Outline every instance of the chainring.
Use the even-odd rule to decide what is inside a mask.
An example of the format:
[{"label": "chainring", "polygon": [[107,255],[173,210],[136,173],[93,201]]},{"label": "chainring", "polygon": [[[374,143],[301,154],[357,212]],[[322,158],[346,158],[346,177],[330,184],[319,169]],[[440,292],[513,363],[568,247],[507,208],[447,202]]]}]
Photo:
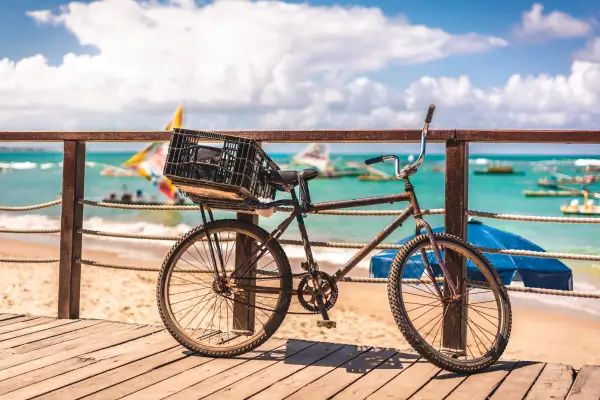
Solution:
[{"label": "chainring", "polygon": [[[305,294],[304,291],[308,290],[313,293],[315,292],[312,279],[309,275],[305,275],[299,283],[297,290],[297,295],[299,302],[303,308],[310,312],[317,313],[319,312],[316,297],[312,295]],[[330,310],[336,303],[338,296],[338,289],[337,285],[331,276],[324,272],[318,271],[317,273],[321,278],[323,282],[326,282],[329,288],[324,292],[324,301],[326,310]]]}]

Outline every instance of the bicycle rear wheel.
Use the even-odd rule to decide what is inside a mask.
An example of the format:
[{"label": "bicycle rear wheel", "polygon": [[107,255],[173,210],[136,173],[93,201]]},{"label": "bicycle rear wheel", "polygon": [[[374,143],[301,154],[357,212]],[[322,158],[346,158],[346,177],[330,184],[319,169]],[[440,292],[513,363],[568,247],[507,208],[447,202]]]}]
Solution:
[{"label": "bicycle rear wheel", "polygon": [[[280,326],[290,305],[292,290],[292,276],[289,262],[282,248],[276,240],[267,241],[269,234],[258,226],[238,220],[218,220],[193,229],[174,245],[163,264],[157,284],[157,299],[160,315],[166,327],[175,339],[191,351],[214,357],[230,357],[250,351],[266,341]],[[251,271],[242,275],[243,264],[253,264]]]},{"label": "bicycle rear wheel", "polygon": [[506,347],[510,334],[512,320],[510,300],[497,272],[482,253],[469,244],[452,235],[433,233],[442,257],[447,261],[449,256],[461,256],[466,260],[468,271],[462,282],[466,295],[460,298],[451,299],[448,284],[436,259],[431,241],[427,235],[420,235],[406,243],[395,258],[390,269],[388,284],[388,298],[396,322],[406,339],[416,351],[436,366],[455,373],[471,373],[484,370],[498,360]]}]

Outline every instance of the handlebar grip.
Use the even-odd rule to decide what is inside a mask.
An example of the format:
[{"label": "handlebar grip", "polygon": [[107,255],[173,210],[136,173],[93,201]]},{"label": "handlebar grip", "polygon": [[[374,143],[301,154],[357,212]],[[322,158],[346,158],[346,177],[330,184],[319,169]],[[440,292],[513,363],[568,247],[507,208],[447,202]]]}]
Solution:
[{"label": "handlebar grip", "polygon": [[372,158],[365,160],[365,164],[367,165],[371,165],[377,163],[383,162],[383,156],[379,156],[379,157]]},{"label": "handlebar grip", "polygon": [[433,104],[432,103],[429,107],[425,120],[425,123],[431,123],[432,119],[435,109],[435,105]]}]

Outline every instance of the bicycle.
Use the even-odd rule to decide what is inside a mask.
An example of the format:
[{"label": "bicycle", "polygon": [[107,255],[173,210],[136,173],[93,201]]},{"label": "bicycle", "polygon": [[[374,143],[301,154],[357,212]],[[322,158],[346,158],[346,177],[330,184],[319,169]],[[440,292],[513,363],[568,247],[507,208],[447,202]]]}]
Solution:
[{"label": "bicycle", "polygon": [[[252,139],[175,128],[164,172],[187,196],[200,205],[203,223],[189,232],[176,243],[166,257],[158,277],[157,298],[159,312],[168,331],[184,346],[194,352],[213,357],[231,357],[253,350],[274,334],[289,311],[292,295],[308,313],[321,315],[318,326],[334,328],[336,323],[330,320],[328,312],[335,305],[338,294],[338,282],[396,229],[412,216],[416,222],[416,235],[399,250],[392,263],[387,282],[389,304],[398,327],[409,344],[422,356],[440,368],[457,373],[470,373],[484,370],[498,360],[507,345],[512,323],[510,300],[497,272],[484,255],[470,244],[455,236],[433,232],[423,216],[410,178],[425,159],[428,130],[436,106],[430,105],[422,130],[420,155],[414,163],[401,168],[397,156],[387,155],[365,160],[367,165],[394,160],[396,177],[404,181],[404,193],[321,203],[311,203],[308,182],[319,174],[316,170],[282,171]],[[410,205],[349,260],[333,276],[321,271],[314,259],[304,220],[309,213],[407,201]],[[282,206],[292,206],[292,213],[270,233],[251,222],[238,219],[214,220],[212,208],[252,212]],[[299,267],[300,273],[292,274],[290,263],[278,240],[295,219],[298,226],[306,257]],[[201,140],[225,141],[221,151],[200,144]],[[289,192],[291,199],[265,201],[262,197],[273,199],[277,190]],[[293,278],[300,279],[297,288],[293,287]],[[439,305],[441,312],[433,312]],[[489,327],[496,320],[497,327]]]}]

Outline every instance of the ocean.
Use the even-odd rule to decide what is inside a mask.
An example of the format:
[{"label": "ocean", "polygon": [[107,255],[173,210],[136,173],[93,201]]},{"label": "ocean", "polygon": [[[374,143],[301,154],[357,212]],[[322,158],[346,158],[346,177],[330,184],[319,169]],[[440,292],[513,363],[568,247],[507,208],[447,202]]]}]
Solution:
[{"label": "ocean", "polygon": [[[471,155],[469,182],[469,208],[474,210],[528,215],[561,216],[560,206],[578,197],[556,197],[526,198],[522,192],[527,189],[541,190],[536,181],[555,172],[576,175],[574,160],[581,158],[600,158],[591,156],[559,156]],[[0,166],[11,166],[0,173],[1,194],[0,206],[17,206],[41,203],[57,199],[61,194],[62,153],[13,152],[0,154]],[[198,211],[143,211],[110,209],[85,206],[85,228],[116,232],[164,235],[181,235],[202,221]],[[555,224],[509,221],[477,218],[486,224],[521,235],[549,251],[600,255],[600,226],[589,224]],[[121,193],[124,184],[131,193],[141,189],[147,197],[154,195],[160,199],[160,195],[150,183],[139,177],[112,177],[99,175],[106,165],[120,165],[132,153],[101,153],[87,152],[86,163],[85,199],[100,201],[111,192]],[[363,243],[369,240],[395,217],[353,217],[309,215],[306,222],[309,235],[312,240]],[[311,198],[316,202],[398,193],[403,191],[403,183],[396,181],[360,181],[353,177],[333,179],[317,179],[310,182]],[[444,208],[444,173],[435,171],[435,167],[443,166],[444,155],[429,154],[412,181],[422,209]],[[60,206],[22,213],[0,213],[0,228],[13,229],[51,228],[60,226]],[[574,290],[600,291],[600,262],[562,260],[574,270]],[[580,299],[536,296],[536,300],[560,305],[600,316],[600,302]],[[473,171],[499,161],[509,163],[523,175],[475,175]],[[352,256],[351,249],[315,249],[316,258],[342,263]],[[91,242],[94,246],[105,247],[108,241],[124,251],[132,251],[131,242],[120,239],[101,238]],[[378,154],[334,154],[330,157],[339,163],[363,161]],[[414,224],[409,221],[389,238],[385,243],[393,243],[414,233]],[[270,218],[260,218],[260,225],[269,231],[282,221],[286,214],[276,213]],[[434,227],[443,225],[443,216],[426,216],[427,221]],[[153,245],[153,252],[166,253],[173,242],[162,242],[159,246]],[[371,209],[388,209],[401,210],[406,204],[398,204],[365,207]],[[284,154],[269,154],[277,163],[288,163],[291,156]],[[287,247],[288,257],[301,257],[304,251],[298,247]],[[293,224],[283,237],[292,239],[298,238],[297,229]],[[376,164],[377,169],[392,173],[392,163]],[[40,240],[40,236],[18,235],[22,240]],[[234,215],[228,212],[216,212],[216,218],[227,218]],[[600,183],[589,187],[600,192]],[[368,258],[359,267],[368,269]],[[408,163],[409,154],[399,156]],[[143,240],[135,248],[143,249]]]}]

